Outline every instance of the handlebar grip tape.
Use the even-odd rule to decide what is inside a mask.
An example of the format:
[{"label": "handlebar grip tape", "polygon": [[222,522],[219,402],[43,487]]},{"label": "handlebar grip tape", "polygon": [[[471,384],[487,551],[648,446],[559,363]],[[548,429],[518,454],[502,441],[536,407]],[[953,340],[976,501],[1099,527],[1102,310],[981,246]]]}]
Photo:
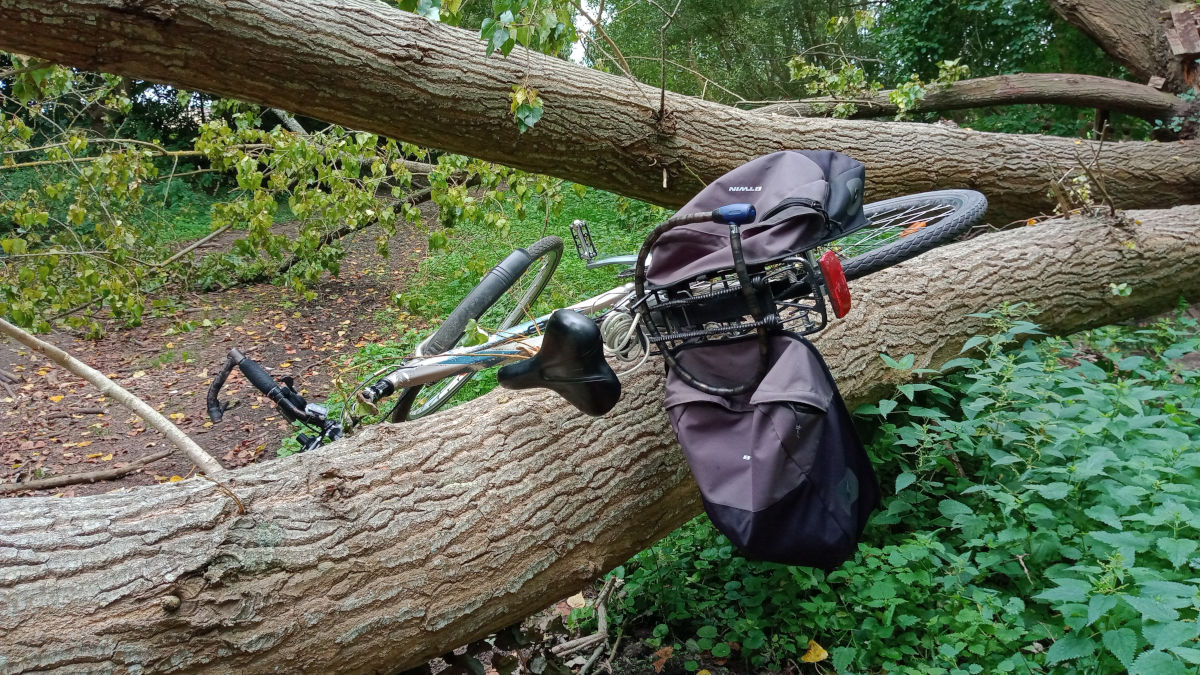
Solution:
[{"label": "handlebar grip tape", "polygon": [[259,364],[248,358],[242,358],[238,365],[245,377],[261,392],[266,395],[270,396],[272,391],[281,387]]}]

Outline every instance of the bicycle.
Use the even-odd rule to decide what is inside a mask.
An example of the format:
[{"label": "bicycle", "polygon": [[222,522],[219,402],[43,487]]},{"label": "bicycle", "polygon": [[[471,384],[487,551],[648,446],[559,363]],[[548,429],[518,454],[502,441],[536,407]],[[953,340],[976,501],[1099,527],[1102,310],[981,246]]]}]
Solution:
[{"label": "bicycle", "polygon": [[[571,226],[577,253],[590,267],[612,265],[624,268],[617,276],[634,276],[634,280],[589,299],[533,319],[529,311],[556,270],[564,248],[559,236],[547,236],[525,249],[517,249],[491,270],[404,364],[379,378],[378,373],[359,383],[350,399],[373,411],[383,399],[399,394],[388,417],[393,423],[417,419],[437,411],[479,371],[498,366],[508,367],[509,376],[501,384],[515,389],[547,386],[587,413],[603,414],[615,404],[621,385],[604,356],[644,363],[656,348],[671,361],[667,345],[706,337],[760,334],[790,322],[801,335],[819,331],[827,324],[827,301],[839,317],[850,308],[846,283],[916,256],[957,237],[982,217],[987,207],[984,195],[968,190],[944,190],[904,196],[864,205],[864,225],[830,238],[780,263],[687,284],[685,290],[646,288],[648,247],[666,230],[686,224],[709,221],[728,224],[732,231],[756,218],[752,205],[732,204],[713,211],[672,216],[652,233],[637,256],[598,257],[585,223],[578,221]],[[250,382],[273,401],[286,419],[308,426],[316,435],[297,434],[303,452],[341,437],[355,422],[352,414],[332,421],[325,406],[309,403],[295,391],[291,377],[277,383],[262,367],[234,348],[208,391],[209,417],[218,422],[226,408],[217,399],[231,368],[238,366]],[[511,307],[505,305],[495,329],[483,332],[478,321],[516,288],[520,289]],[[784,313],[753,312],[763,320],[740,321],[764,301]],[[698,315],[679,321],[676,308],[685,305]]]}]

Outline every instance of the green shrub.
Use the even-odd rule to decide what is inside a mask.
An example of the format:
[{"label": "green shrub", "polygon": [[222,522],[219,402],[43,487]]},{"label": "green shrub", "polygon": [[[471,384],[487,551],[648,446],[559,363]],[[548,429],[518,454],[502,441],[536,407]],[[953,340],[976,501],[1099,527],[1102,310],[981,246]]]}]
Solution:
[{"label": "green shrub", "polygon": [[[802,660],[814,640],[838,672],[941,673],[1022,672],[1194,673],[1199,662],[1200,559],[1196,539],[1200,516],[1200,374],[1179,358],[1200,348],[1196,321],[1180,317],[1140,329],[1108,328],[1065,339],[1019,340],[1039,332],[1013,307],[989,315],[996,333],[971,339],[963,357],[945,365],[951,374],[901,387],[901,399],[859,409],[880,423],[870,446],[887,497],[868,528],[856,557],[832,573],[747,561],[701,516],[614,572],[626,578],[617,613],[625,620],[654,625],[651,644],[672,644],[689,654],[688,668],[729,653],[755,668],[777,668]],[[911,359],[888,360],[911,368]]]}]

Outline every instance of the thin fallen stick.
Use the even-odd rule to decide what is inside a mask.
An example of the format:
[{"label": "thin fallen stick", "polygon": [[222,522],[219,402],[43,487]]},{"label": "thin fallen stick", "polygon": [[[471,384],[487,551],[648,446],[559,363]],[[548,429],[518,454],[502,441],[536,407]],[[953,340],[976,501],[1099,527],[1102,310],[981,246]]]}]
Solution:
[{"label": "thin fallen stick", "polygon": [[74,409],[50,414],[45,416],[44,419],[48,420],[62,418],[70,418],[74,415],[99,414],[106,414],[105,410],[98,408],[84,408],[82,409]]},{"label": "thin fallen stick", "polygon": [[140,458],[128,466],[59,476],[45,479],[26,482],[5,484],[0,485],[0,494],[5,494],[24,491],[46,489],[82,483],[92,483],[100,481],[115,479],[138,470],[146,465],[170,455],[174,451],[169,448],[154,454]]},{"label": "thin fallen stick", "polygon": [[135,413],[162,433],[187,456],[190,461],[206,474],[215,475],[224,471],[220,463],[199,446],[176,426],[146,403],[115,383],[106,376],[62,350],[30,334],[5,320],[0,319],[0,333],[5,334],[46,357],[97,387],[101,392]]},{"label": "thin fallen stick", "polygon": [[232,223],[225,225],[202,238],[176,253],[167,259],[154,265],[156,267],[163,267],[177,260],[191,251],[203,245],[230,228]]}]

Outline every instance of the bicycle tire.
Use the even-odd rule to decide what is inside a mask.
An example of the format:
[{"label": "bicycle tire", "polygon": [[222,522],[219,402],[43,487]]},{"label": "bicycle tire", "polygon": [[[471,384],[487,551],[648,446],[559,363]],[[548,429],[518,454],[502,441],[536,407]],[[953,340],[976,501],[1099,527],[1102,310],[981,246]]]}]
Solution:
[{"label": "bicycle tire", "polygon": [[[476,287],[471,290],[438,328],[416,348],[417,356],[430,356],[443,353],[455,347],[462,341],[470,321],[477,321],[496,306],[513,288],[518,287],[532,270],[534,275],[527,289],[520,296],[513,307],[496,327],[495,331],[502,331],[530,318],[530,310],[548,283],[561,259],[563,248],[563,241],[558,236],[546,236],[528,247],[517,251],[487,274]],[[476,373],[467,373],[422,386],[408,388],[401,393],[390,415],[391,422],[402,422],[426,416],[438,410],[464,386]],[[525,256],[516,256],[523,251]]]},{"label": "bicycle tire", "polygon": [[920,193],[898,197],[864,205],[867,221],[864,226],[824,245],[825,247],[839,252],[846,278],[853,280],[909,259],[952,240],[981,219],[986,211],[988,201],[980,192],[956,189]]}]

